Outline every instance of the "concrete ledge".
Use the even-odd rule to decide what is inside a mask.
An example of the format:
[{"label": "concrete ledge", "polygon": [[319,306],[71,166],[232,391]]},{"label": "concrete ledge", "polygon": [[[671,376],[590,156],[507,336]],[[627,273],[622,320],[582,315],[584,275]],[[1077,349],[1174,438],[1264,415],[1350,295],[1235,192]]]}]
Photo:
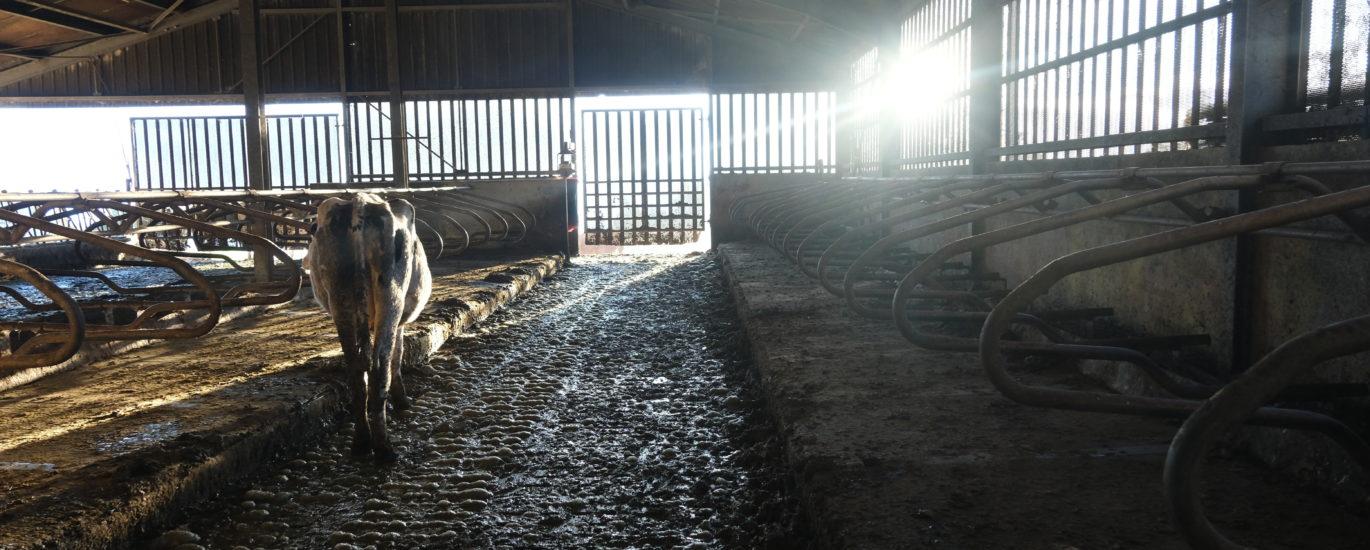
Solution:
[{"label": "concrete ledge", "polygon": [[[287,307],[243,317],[221,325],[205,337],[193,340],[161,342],[88,364],[0,393],[0,408],[7,420],[0,424],[0,548],[102,548],[117,544],[143,529],[173,518],[182,507],[202,499],[253,471],[268,458],[306,445],[328,431],[342,406],[342,387],[333,369],[338,352],[331,322],[309,300],[301,299]],[[406,365],[420,363],[454,334],[461,333],[561,268],[561,256],[543,256],[518,260],[465,260],[435,264],[435,291],[428,311],[406,331]]]}]

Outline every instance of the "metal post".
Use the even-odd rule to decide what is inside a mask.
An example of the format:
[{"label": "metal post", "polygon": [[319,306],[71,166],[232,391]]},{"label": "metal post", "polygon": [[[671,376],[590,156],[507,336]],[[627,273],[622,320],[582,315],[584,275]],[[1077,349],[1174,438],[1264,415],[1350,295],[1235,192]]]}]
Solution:
[{"label": "metal post", "polygon": [[880,109],[879,134],[878,139],[879,149],[880,175],[887,177],[895,175],[899,170],[901,151],[901,130],[903,122],[898,114],[899,110],[898,104],[903,100],[893,88],[891,80],[895,78],[900,50],[900,17],[890,17],[882,27],[879,43],[878,57],[881,93],[877,95],[883,99]]},{"label": "metal post", "polygon": [[[245,152],[248,185],[251,189],[266,190],[271,188],[269,164],[269,137],[267,121],[265,114],[265,94],[260,77],[262,62],[259,50],[259,40],[258,31],[260,16],[256,0],[239,0],[239,12],[242,82],[245,110]],[[264,248],[255,248],[254,253],[255,277],[259,280],[269,280],[271,276],[272,256]],[[269,239],[271,230],[269,222],[254,223],[254,232]]]},{"label": "metal post", "polygon": [[574,89],[576,85],[575,70],[575,58],[574,25],[573,0],[565,0],[564,11],[564,27],[566,56],[567,72],[567,82],[569,88]]},{"label": "metal post", "polygon": [[347,51],[347,31],[343,0],[335,0],[335,27],[337,38],[338,78],[339,94],[342,107],[340,141],[343,146],[343,164],[341,172],[344,183],[350,184],[352,176],[352,159],[353,155],[351,133],[351,106],[348,100]]},{"label": "metal post", "polygon": [[[1298,3],[1284,0],[1250,0],[1236,5],[1233,14],[1231,59],[1232,75],[1226,141],[1227,162],[1234,165],[1259,162],[1260,124],[1262,118],[1287,111],[1296,92],[1299,38],[1298,33]],[[1234,372],[1244,372],[1250,365],[1257,352],[1254,331],[1255,304],[1257,299],[1259,263],[1255,248],[1255,236],[1243,235],[1236,238],[1234,265],[1231,367]],[[1256,209],[1258,199],[1256,190],[1242,190],[1237,197],[1238,212],[1248,212]]]},{"label": "metal post", "polygon": [[[968,126],[969,168],[972,174],[982,174],[988,172],[990,166],[995,160],[988,151],[1000,145],[1001,129],[1001,99],[1003,2],[999,0],[973,0],[971,7],[970,48],[970,80]],[[979,274],[987,272],[984,250],[977,250],[972,255],[972,272]],[[971,228],[972,234],[980,234],[987,230],[983,221],[974,221]]]},{"label": "metal post", "polygon": [[400,74],[399,28],[399,13],[397,0],[385,0],[385,35],[387,66],[387,78],[390,108],[390,126],[392,146],[392,161],[396,187],[409,188],[409,177],[407,147],[406,113]]}]

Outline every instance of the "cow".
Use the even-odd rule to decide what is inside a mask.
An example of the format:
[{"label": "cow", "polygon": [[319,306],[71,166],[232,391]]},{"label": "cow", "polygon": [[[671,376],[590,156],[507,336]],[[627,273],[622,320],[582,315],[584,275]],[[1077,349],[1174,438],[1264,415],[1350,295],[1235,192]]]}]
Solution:
[{"label": "cow", "polygon": [[317,303],[333,319],[342,349],[355,427],[352,445],[353,454],[362,455],[372,452],[378,462],[392,462],[398,457],[386,433],[386,405],[389,398],[397,412],[410,408],[401,373],[404,326],[417,318],[430,298],[432,278],[423,248],[415,233],[415,210],[412,204],[402,199],[387,201],[374,194],[360,193],[350,200],[331,197],[319,205],[305,262]]}]

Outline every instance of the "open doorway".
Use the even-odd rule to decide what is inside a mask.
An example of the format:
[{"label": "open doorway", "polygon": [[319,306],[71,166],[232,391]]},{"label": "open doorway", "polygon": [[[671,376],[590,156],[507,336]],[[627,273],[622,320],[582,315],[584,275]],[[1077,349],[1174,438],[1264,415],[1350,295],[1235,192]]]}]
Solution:
[{"label": "open doorway", "polygon": [[652,96],[602,96],[577,98],[580,187],[580,251],[584,254],[623,253],[685,253],[709,248],[709,144],[708,94]]}]

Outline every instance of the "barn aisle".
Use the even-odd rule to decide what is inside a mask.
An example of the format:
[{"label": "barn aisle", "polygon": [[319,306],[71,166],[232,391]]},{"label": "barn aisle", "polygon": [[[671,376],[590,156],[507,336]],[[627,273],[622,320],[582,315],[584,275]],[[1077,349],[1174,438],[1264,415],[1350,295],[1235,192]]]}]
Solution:
[{"label": "barn aisle", "polygon": [[366,547],[792,547],[800,543],[794,501],[786,493],[774,439],[745,383],[746,366],[735,314],[713,256],[584,258],[435,355],[427,372],[410,371],[409,386],[419,397],[409,418],[391,423],[401,462],[382,469],[348,455],[350,431],[345,428],[299,457],[285,457],[247,487],[204,505],[188,522],[147,542],[167,547],[191,544],[217,548]]}]

